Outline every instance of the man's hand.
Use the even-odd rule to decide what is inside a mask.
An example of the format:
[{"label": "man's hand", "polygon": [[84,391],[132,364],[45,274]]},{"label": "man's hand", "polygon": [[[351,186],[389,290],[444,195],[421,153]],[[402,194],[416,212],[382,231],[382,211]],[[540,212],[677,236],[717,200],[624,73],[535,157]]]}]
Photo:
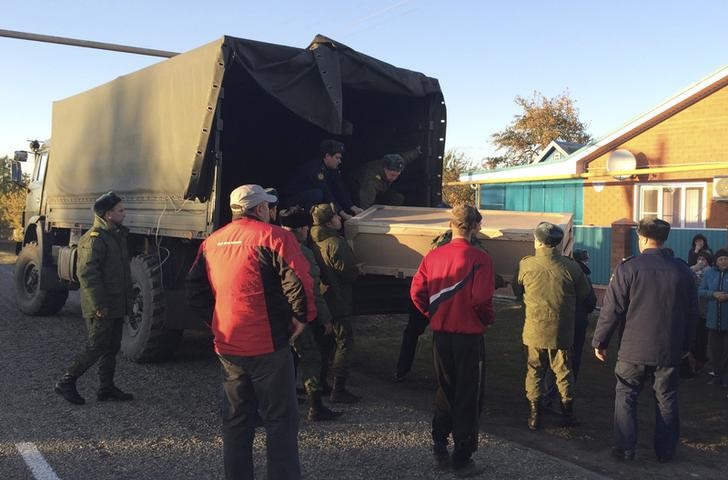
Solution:
[{"label": "man's hand", "polygon": [[291,333],[289,343],[292,345],[295,341],[303,332],[306,327],[306,324],[301,322],[294,318],[291,318]]},{"label": "man's hand", "polygon": [[356,215],[364,211],[363,210],[363,209],[355,205],[351,207],[351,211]]},{"label": "man's hand", "polygon": [[594,351],[595,355],[597,359],[603,362],[605,362],[607,357],[607,351],[608,350],[604,349],[595,348]]},{"label": "man's hand", "polygon": [[343,221],[346,221],[352,218],[352,216],[342,210],[338,212],[339,216],[341,217]]},{"label": "man's hand", "polygon": [[107,307],[103,307],[101,308],[97,308],[94,313],[94,317],[99,319],[104,318],[108,315],[108,309]]},{"label": "man's hand", "polygon": [[333,327],[332,323],[328,323],[324,325],[324,335],[331,335],[333,331]]}]

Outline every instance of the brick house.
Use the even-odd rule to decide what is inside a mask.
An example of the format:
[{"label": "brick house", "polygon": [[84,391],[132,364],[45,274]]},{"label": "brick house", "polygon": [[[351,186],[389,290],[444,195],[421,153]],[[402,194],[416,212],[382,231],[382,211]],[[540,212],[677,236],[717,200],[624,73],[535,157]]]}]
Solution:
[{"label": "brick house", "polygon": [[[551,143],[531,164],[505,169],[480,171],[459,178],[463,182],[480,184],[478,199],[480,208],[548,212],[573,212],[576,229],[576,246],[590,249],[592,259],[600,263],[596,283],[607,281],[610,269],[619,259],[634,252],[633,237],[616,236],[612,246],[612,225],[629,230],[636,220],[648,215],[656,215],[670,222],[674,229],[669,244],[680,257],[686,253],[693,235],[698,231],[706,233],[712,246],[717,248],[726,244],[726,228],[728,224],[728,177],[728,155],[728,66],[684,90],[657,107],[606,136],[582,147],[559,159],[554,158],[556,141]],[[616,150],[633,158],[634,164],[627,170],[614,171],[614,165],[609,169],[609,159]]]}]

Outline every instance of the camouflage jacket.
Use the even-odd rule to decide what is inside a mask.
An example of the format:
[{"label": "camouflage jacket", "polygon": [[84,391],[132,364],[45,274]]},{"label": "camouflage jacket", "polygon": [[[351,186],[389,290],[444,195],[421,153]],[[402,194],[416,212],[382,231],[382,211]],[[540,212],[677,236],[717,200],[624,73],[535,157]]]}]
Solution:
[{"label": "camouflage jacket", "polygon": [[80,285],[80,294],[82,313],[85,318],[92,318],[97,309],[108,308],[108,318],[118,318],[129,314],[132,300],[132,287],[127,239],[128,229],[123,226],[115,226],[96,215],[92,228],[81,237],[78,247],[77,274]]},{"label": "camouflage jacket", "polygon": [[[350,189],[353,198],[354,204],[363,209],[369,208],[371,205],[375,204],[378,196],[390,190],[392,184],[388,182],[384,173],[384,159],[379,159],[366,163],[352,174],[349,178]],[[400,154],[405,162],[405,166],[420,156],[420,152],[415,149]]]},{"label": "camouflage jacket", "polygon": [[313,251],[321,269],[321,280],[326,286],[324,293],[331,315],[335,318],[351,315],[352,311],[352,285],[358,276],[359,272],[357,261],[351,248],[344,238],[335,231],[325,226],[312,226],[311,231],[311,237],[314,242]]}]

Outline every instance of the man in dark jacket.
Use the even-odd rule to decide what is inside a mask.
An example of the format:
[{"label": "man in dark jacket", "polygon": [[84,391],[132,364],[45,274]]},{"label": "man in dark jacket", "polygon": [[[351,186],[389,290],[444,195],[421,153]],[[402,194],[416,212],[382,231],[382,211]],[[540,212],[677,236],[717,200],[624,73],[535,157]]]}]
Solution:
[{"label": "man in dark jacket", "polygon": [[561,255],[557,249],[564,236],[563,230],[558,226],[548,222],[541,222],[534,231],[535,255],[524,257],[520,262],[512,284],[516,297],[523,300],[525,307],[525,321],[523,331],[523,341],[527,354],[527,371],[525,381],[526,394],[530,407],[529,418],[527,424],[530,430],[540,429],[541,404],[543,392],[543,380],[548,367],[554,372],[561,400],[562,426],[567,427],[576,424],[573,417],[574,378],[571,360],[571,350],[574,340],[576,303],[585,301],[591,292],[591,286],[577,263],[571,258]]},{"label": "man in dark jacket", "polygon": [[262,419],[266,431],[267,477],[284,480],[301,478],[297,439],[299,420],[293,366],[290,345],[303,331],[307,323],[316,317],[315,301],[308,263],[293,233],[269,223],[269,204],[277,200],[258,185],[242,185],[230,194],[231,209],[244,212],[241,217],[213,233],[200,246],[197,257],[187,276],[187,296],[190,308],[211,318],[215,349],[222,367],[223,383],[221,408],[225,475],[227,479],[254,479],[252,448],[256,427]]},{"label": "man in dark jacket", "polygon": [[124,317],[129,314],[132,300],[132,289],[127,239],[128,229],[122,225],[125,215],[122,199],[113,192],[109,192],[96,199],[93,209],[95,215],[93,227],[81,237],[78,247],[77,274],[79,281],[82,313],[88,328],[88,340],[85,347],[55,386],[55,391],[71,403],[80,405],[86,403],[76,390],[76,380],[98,361],[100,383],[97,397],[98,401],[113,400],[127,401],[133,399],[133,395],[124,392],[114,385],[116,357],[120,349]]},{"label": "man in dark jacket", "polygon": [[623,260],[616,268],[610,280],[592,342],[596,357],[602,361],[606,361],[607,347],[613,334],[623,327],[623,332],[615,369],[617,379],[615,401],[615,446],[611,452],[616,458],[634,459],[637,440],[637,400],[644,383],[650,379],[654,390],[656,403],[656,418],[654,446],[658,461],[667,462],[673,458],[679,436],[678,392],[679,366],[683,354],[689,352],[698,318],[698,303],[692,275],[686,263],[669,254],[662,246],[669,236],[670,224],[660,219],[642,219],[637,228],[641,255]]},{"label": "man in dark jacket", "polygon": [[[457,475],[472,476],[482,471],[470,458],[478,447],[479,418],[482,407],[484,388],[484,332],[494,321],[492,298],[494,290],[494,276],[491,256],[471,244],[471,238],[480,228],[480,215],[474,207],[461,205],[453,208],[451,217],[452,241],[431,251],[425,256],[413,278],[410,291],[411,300],[421,313],[429,318],[433,336],[433,355],[438,387],[435,397],[435,410],[432,424],[433,452],[436,467],[443,468],[451,464]],[[447,451],[448,438],[452,432],[454,451],[451,460]]]},{"label": "man in dark jacket", "polygon": [[285,206],[298,205],[308,210],[314,205],[324,203],[333,203],[336,207],[336,212],[343,220],[347,220],[363,210],[352,202],[350,193],[345,186],[339,169],[344,151],[344,144],[335,140],[323,140],[320,145],[320,156],[300,166],[293,174],[283,190],[284,194]]}]

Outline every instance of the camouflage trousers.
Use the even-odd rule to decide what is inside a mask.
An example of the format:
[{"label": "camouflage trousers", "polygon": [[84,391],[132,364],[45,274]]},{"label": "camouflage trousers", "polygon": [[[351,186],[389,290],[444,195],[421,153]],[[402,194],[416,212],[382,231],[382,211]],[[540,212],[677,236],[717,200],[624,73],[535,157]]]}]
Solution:
[{"label": "camouflage trousers", "polygon": [[536,401],[542,397],[544,388],[543,387],[544,378],[549,366],[554,373],[556,380],[556,384],[562,401],[572,401],[574,397],[574,388],[575,382],[571,364],[571,358],[569,350],[538,348],[525,345],[527,358],[527,369],[525,381],[526,398],[530,401]]},{"label": "camouflage trousers", "polygon": [[348,370],[351,363],[351,359],[354,345],[353,329],[351,316],[340,316],[332,319],[333,333],[335,341],[335,350],[331,372],[334,378],[346,378],[348,374]]},{"label": "camouflage trousers", "polygon": [[322,355],[319,347],[315,339],[315,335],[313,329],[318,327],[318,325],[310,325],[305,328],[303,332],[294,342],[294,348],[299,357],[299,361],[298,365],[300,369],[303,385],[308,395],[321,391],[320,375],[322,362]]},{"label": "camouflage trousers", "polygon": [[120,349],[124,317],[119,318],[85,319],[88,331],[88,338],[83,351],[77,355],[72,364],[66,372],[75,377],[80,377],[91,367],[98,362],[99,385],[100,389],[112,386],[116,364],[116,357]]}]

